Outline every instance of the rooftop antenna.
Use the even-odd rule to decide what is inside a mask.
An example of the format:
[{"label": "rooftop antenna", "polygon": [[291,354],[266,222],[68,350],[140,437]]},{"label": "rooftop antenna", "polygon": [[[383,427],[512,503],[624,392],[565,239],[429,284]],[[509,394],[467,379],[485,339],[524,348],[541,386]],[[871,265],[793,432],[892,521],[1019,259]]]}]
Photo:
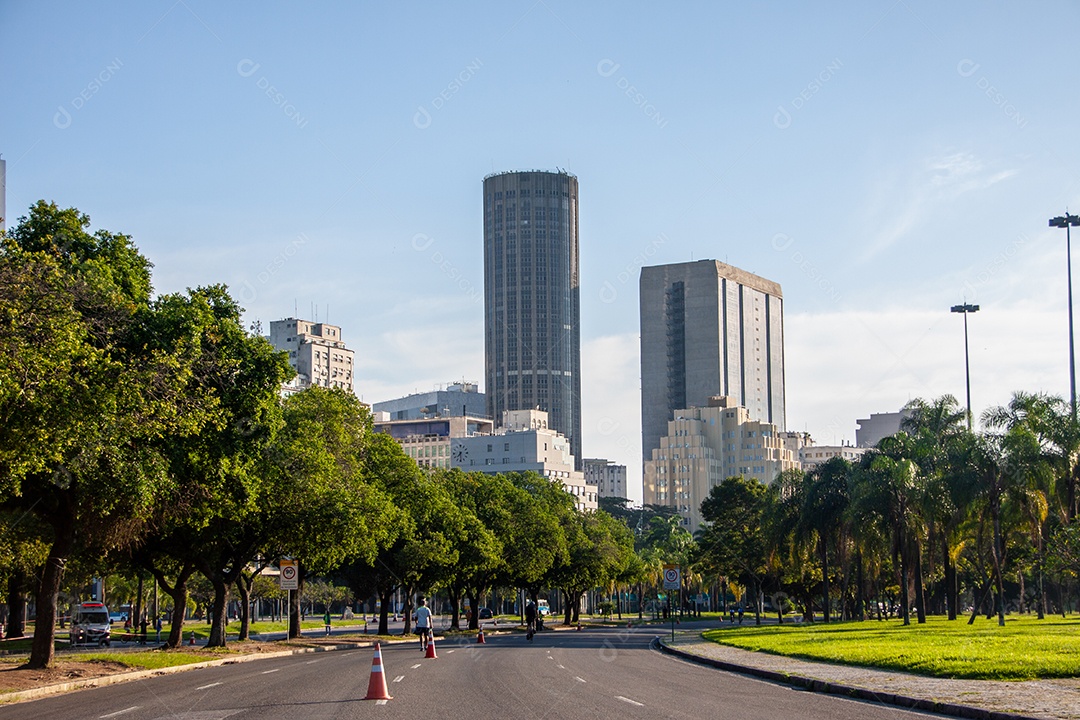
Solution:
[{"label": "rooftop antenna", "polygon": [[297,301],[296,297],[295,299],[294,297],[294,318],[298,316]]}]

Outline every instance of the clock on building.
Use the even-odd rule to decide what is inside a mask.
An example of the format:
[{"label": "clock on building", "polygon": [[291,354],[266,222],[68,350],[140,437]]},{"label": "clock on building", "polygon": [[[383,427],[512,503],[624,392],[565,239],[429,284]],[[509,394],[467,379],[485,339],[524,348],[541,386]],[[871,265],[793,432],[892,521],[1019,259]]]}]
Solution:
[{"label": "clock on building", "polygon": [[452,453],[452,457],[454,461],[463,465],[468,456],[468,451],[466,446],[462,443],[459,443],[454,446]]}]

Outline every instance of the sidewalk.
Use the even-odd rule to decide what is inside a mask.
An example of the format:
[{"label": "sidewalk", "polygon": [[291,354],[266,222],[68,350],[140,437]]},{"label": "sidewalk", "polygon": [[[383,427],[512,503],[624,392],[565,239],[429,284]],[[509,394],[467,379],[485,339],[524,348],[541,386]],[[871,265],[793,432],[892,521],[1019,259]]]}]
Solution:
[{"label": "sidewalk", "polygon": [[744,650],[702,640],[699,630],[676,632],[674,644],[669,637],[660,637],[662,650],[724,669],[753,675],[774,681],[799,685],[815,691],[832,693],[966,718],[1019,718],[1080,719],[1080,678],[1025,681],[1021,682],[940,679],[887,671],[807,661]]}]

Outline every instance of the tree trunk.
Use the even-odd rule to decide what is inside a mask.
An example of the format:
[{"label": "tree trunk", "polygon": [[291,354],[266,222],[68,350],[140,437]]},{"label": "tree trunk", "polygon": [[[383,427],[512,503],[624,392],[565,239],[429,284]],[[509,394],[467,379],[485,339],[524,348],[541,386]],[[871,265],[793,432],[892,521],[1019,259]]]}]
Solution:
[{"label": "tree trunk", "polygon": [[155,568],[149,568],[164,592],[173,600],[173,610],[171,619],[170,632],[165,645],[169,648],[176,648],[183,642],[182,634],[186,611],[186,605],[188,596],[186,583],[190,576],[195,570],[193,565],[188,564],[182,567],[174,583],[170,585],[163,573]]},{"label": "tree trunk", "polygon": [[402,634],[407,635],[412,634],[412,617],[414,588],[411,584],[403,588],[405,599],[403,611],[404,621]]},{"label": "tree trunk", "polygon": [[253,578],[248,578],[244,572],[240,572],[236,581],[236,586],[240,604],[240,626],[239,630],[238,641],[245,641],[249,640],[250,627],[250,591]]},{"label": "tree trunk", "polygon": [[856,594],[855,615],[859,621],[866,621],[865,604],[865,580],[862,554],[861,549],[856,552]]},{"label": "tree trunk", "polygon": [[297,589],[290,592],[288,624],[288,640],[296,639],[302,637],[300,606],[301,608],[301,596],[305,583],[305,578],[303,572],[297,571]]},{"label": "tree trunk", "polygon": [[383,635],[389,635],[388,628],[389,608],[392,601],[394,586],[390,586],[379,590],[380,605],[379,624],[378,634]]},{"label": "tree trunk", "polygon": [[448,596],[451,608],[450,630],[460,630],[460,609],[461,589],[457,587],[452,587],[447,589]]},{"label": "tree trunk", "polygon": [[61,521],[54,526],[54,540],[44,567],[36,598],[36,609],[35,630],[32,641],[30,658],[26,666],[31,669],[43,669],[51,666],[54,656],[55,622],[57,603],[66,563],[74,546],[74,520],[69,517],[67,522]]},{"label": "tree trunk", "polygon": [[914,566],[917,620],[918,624],[925,624],[926,620],[926,603],[924,581],[922,566],[921,549],[921,541],[916,537],[913,546],[915,556],[914,560],[915,562]]},{"label": "tree trunk", "polygon": [[228,587],[217,573],[213,577],[209,578],[214,590],[214,597],[210,607],[211,625],[206,647],[226,647],[226,608],[228,593]]},{"label": "tree trunk", "polygon": [[948,620],[956,620],[958,616],[958,590],[956,572],[955,566],[952,561],[947,532],[942,532],[943,568]]},{"label": "tree trunk", "polygon": [[13,568],[8,581],[6,638],[11,639],[24,637],[26,620],[26,594],[28,575],[23,568]]},{"label": "tree trunk", "polygon": [[980,596],[978,601],[973,605],[972,612],[968,620],[967,624],[972,625],[980,612],[980,608],[985,601],[987,596],[993,585],[993,577],[991,576],[985,584],[979,594]]},{"label": "tree trunk", "polygon": [[819,532],[819,550],[822,564],[823,594],[823,621],[827,624],[830,620],[830,596],[829,571],[827,545],[824,535]]},{"label": "tree trunk", "polygon": [[1000,505],[996,497],[992,502],[994,541],[993,551],[992,555],[994,564],[994,574],[996,578],[997,590],[997,602],[998,622],[999,626],[1005,626],[1002,568],[1003,555],[1002,551],[1003,545],[1001,533],[1000,512]]}]

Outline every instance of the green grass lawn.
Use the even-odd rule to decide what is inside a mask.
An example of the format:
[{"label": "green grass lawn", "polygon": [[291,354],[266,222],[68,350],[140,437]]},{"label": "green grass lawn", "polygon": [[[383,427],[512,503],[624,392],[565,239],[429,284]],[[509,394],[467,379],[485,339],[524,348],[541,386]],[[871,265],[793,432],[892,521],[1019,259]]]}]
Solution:
[{"label": "green grass lawn", "polygon": [[968,626],[965,618],[951,622],[941,617],[930,617],[924,625],[912,624],[905,627],[898,620],[796,625],[746,625],[708,631],[703,635],[707,640],[744,649],[819,661],[872,667],[938,677],[1001,680],[1080,677],[1080,617],[1072,615],[1064,619],[1057,615],[1040,621],[1031,616],[1008,616],[1005,627],[998,627],[996,620],[977,618],[974,625]]},{"label": "green grass lawn", "polygon": [[73,659],[81,661],[88,661],[115,662],[137,670],[148,669],[157,669],[202,662],[217,659],[205,653],[167,652],[156,651],[135,653],[109,652],[82,654]]}]

